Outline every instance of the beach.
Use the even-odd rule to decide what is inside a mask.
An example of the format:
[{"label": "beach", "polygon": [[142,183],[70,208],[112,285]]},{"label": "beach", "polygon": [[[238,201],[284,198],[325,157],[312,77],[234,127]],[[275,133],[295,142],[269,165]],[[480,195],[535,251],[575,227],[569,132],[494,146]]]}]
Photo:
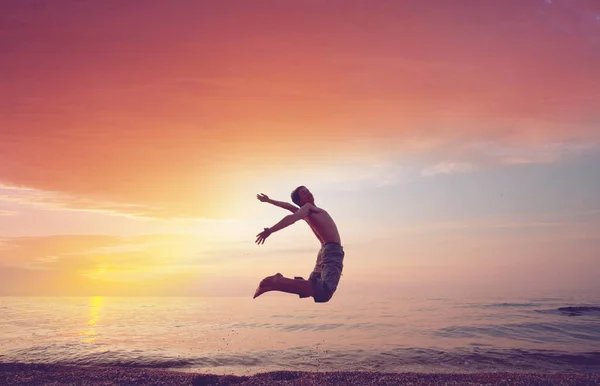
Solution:
[{"label": "beach", "polygon": [[0,364],[0,384],[5,385],[222,385],[256,386],[261,385],[398,385],[403,384],[420,385],[600,385],[600,373],[555,373],[551,374],[535,373],[479,373],[469,374],[437,373],[433,374],[413,373],[347,372],[313,372],[277,371],[260,373],[249,376],[217,375],[192,372],[185,372],[149,369],[46,365],[14,363],[16,364]]}]

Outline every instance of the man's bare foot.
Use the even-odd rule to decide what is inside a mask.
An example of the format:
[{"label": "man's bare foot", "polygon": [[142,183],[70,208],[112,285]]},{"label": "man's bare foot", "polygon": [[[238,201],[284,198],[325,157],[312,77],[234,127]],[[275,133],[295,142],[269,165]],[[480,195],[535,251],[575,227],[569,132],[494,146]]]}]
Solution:
[{"label": "man's bare foot", "polygon": [[253,297],[253,299],[263,294],[264,293],[275,289],[275,284],[279,279],[283,278],[283,274],[278,273],[277,274],[264,278],[260,283]]}]

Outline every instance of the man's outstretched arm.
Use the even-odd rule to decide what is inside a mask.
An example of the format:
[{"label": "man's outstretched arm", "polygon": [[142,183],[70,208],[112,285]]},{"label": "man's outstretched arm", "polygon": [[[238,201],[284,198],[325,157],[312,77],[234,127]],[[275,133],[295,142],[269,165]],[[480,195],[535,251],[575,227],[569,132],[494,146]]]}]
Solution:
[{"label": "man's outstretched arm", "polygon": [[257,235],[256,244],[262,244],[266,239],[269,235],[290,225],[291,225],[301,219],[303,219],[309,215],[312,204],[305,204],[302,208],[298,209],[294,214],[288,215],[286,216],[271,228],[265,228],[265,230]]},{"label": "man's outstretched arm", "polygon": [[280,207],[284,209],[286,209],[294,213],[299,210],[299,208],[289,203],[270,199],[267,195],[266,195],[262,193],[261,194],[257,194],[257,199],[262,202],[266,202],[278,207]]}]

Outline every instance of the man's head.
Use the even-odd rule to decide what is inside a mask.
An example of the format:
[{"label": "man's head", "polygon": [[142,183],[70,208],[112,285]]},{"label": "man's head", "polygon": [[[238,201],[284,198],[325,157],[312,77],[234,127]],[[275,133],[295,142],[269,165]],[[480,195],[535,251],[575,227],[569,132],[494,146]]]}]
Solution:
[{"label": "man's head", "polygon": [[314,205],[314,198],[313,196],[308,189],[304,186],[299,186],[292,192],[291,197],[292,201],[297,205],[301,207],[306,203],[310,203]]}]

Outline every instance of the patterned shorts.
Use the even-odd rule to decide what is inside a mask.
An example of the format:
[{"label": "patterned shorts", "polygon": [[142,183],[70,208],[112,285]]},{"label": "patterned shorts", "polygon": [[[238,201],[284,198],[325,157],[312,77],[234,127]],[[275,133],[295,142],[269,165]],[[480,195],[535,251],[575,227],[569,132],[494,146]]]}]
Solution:
[{"label": "patterned shorts", "polygon": [[312,282],[314,293],[314,301],[320,303],[329,301],[335,292],[341,277],[343,268],[343,260],[345,255],[342,245],[335,243],[326,243],[320,250],[317,257],[317,261],[315,267],[308,280]]}]

